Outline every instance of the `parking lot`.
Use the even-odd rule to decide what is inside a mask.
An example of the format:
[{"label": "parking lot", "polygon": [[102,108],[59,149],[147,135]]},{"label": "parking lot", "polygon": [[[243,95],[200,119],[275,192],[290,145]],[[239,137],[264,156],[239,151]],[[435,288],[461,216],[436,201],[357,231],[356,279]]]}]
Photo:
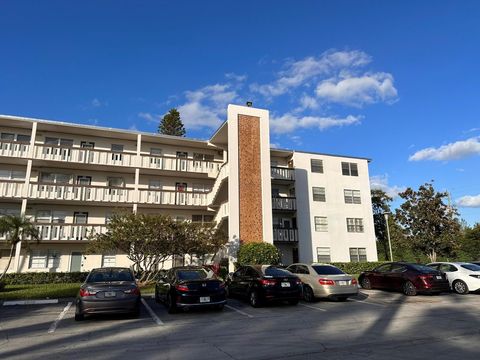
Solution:
[{"label": "parking lot", "polygon": [[171,315],[151,298],[145,296],[140,318],[133,318],[105,316],[89,318],[82,322],[75,322],[73,300],[62,300],[57,304],[0,306],[0,359],[38,359],[42,358],[65,359],[299,359],[387,359],[424,358],[433,356],[437,359],[478,359],[480,355],[478,340],[480,336],[480,295],[472,294],[465,296],[450,294],[435,296],[406,297],[396,293],[362,290],[361,295],[344,303],[321,301],[310,303],[300,302],[299,306],[275,305],[255,309],[236,299],[230,299],[224,311],[206,310],[194,310]]}]

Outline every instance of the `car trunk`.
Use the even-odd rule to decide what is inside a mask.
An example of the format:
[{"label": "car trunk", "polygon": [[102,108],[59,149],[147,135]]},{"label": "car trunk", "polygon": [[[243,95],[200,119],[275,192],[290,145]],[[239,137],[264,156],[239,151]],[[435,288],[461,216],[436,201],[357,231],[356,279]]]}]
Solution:
[{"label": "car trunk", "polygon": [[89,283],[86,284],[85,289],[90,293],[95,293],[94,298],[101,300],[108,300],[128,297],[132,295],[124,292],[129,290],[134,289],[136,286],[135,282],[127,281],[111,281],[113,282]]}]

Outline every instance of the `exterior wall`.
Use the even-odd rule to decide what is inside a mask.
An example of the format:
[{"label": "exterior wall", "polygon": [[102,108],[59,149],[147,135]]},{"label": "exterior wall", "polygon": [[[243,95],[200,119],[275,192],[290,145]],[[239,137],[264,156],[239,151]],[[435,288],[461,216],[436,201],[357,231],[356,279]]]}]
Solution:
[{"label": "exterior wall", "polygon": [[[297,207],[297,217],[299,237],[299,253],[300,261],[310,262],[317,261],[317,247],[330,247],[331,261],[350,262],[349,248],[366,248],[368,261],[377,261],[377,256],[370,193],[368,166],[368,161],[363,159],[295,152],[293,158],[295,166]],[[364,233],[353,233],[347,232],[346,218],[363,218]],[[361,204],[345,204],[344,197],[344,189],[360,190]],[[341,162],[349,162],[358,164],[358,176],[348,176],[342,175]],[[315,232],[314,216],[326,216],[328,220],[328,232]],[[326,188],[326,202],[313,201],[312,186]],[[324,173],[312,173],[310,159],[318,159],[323,160]]]}]

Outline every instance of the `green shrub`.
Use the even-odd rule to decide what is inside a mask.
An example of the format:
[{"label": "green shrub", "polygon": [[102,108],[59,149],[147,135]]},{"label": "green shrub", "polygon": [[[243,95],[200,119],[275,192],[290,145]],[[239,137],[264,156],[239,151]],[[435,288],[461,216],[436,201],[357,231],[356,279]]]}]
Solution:
[{"label": "green shrub", "polygon": [[8,285],[15,285],[38,284],[55,284],[78,283],[82,283],[86,278],[89,272],[60,272],[56,273],[50,272],[40,272],[36,273],[30,272],[32,273],[14,273],[6,274],[3,280]]},{"label": "green shrub", "polygon": [[279,251],[273,244],[262,242],[257,243],[252,243],[242,244],[239,249],[238,254],[238,259],[237,260],[239,265],[245,265],[249,264],[251,265],[258,264],[275,265],[280,263],[281,256]]},{"label": "green shrub", "polygon": [[364,271],[371,270],[386,262],[336,262],[331,264],[337,267],[343,271],[348,274],[359,274]]},{"label": "green shrub", "polygon": [[5,287],[5,283],[2,281],[0,281],[0,292],[2,292],[3,291]]}]

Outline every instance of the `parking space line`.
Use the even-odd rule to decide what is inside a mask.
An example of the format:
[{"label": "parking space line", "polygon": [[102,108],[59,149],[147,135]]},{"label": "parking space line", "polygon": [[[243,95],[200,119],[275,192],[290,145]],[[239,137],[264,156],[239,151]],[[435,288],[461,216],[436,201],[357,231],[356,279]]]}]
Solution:
[{"label": "parking space line", "polygon": [[250,314],[244,312],[236,308],[229,305],[225,305],[226,308],[233,310],[241,314],[242,315],[246,316],[250,318],[254,318],[254,316]]},{"label": "parking space line", "polygon": [[316,310],[326,312],[327,310],[325,309],[312,306],[304,304],[298,304],[301,306]]},{"label": "parking space line", "polygon": [[165,325],[155,313],[147,303],[144,298],[141,298],[141,301],[154,321],[157,325],[162,326],[164,326]]},{"label": "parking space line", "polygon": [[367,302],[359,300],[353,299],[350,298],[348,301],[352,301],[361,303],[370,305],[383,307],[386,305],[371,302]]},{"label": "parking space line", "polygon": [[54,333],[58,325],[58,324],[63,318],[70,308],[72,304],[72,302],[68,302],[68,303],[63,310],[58,316],[56,320],[52,323],[48,331],[49,335],[51,333]]}]

